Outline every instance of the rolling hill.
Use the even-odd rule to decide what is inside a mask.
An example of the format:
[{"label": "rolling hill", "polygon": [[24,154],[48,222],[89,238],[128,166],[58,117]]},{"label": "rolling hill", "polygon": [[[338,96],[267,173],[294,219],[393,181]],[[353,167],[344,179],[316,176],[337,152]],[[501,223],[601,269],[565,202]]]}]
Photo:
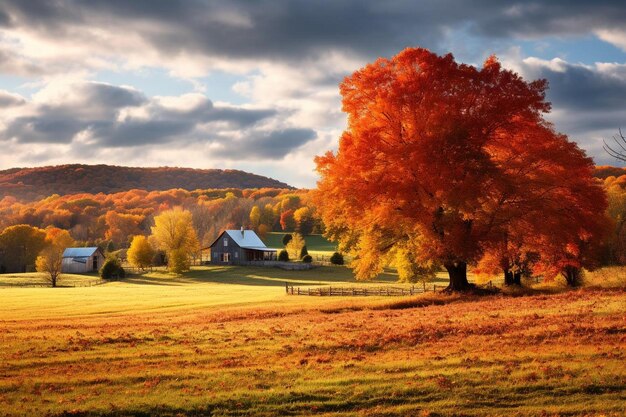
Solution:
[{"label": "rolling hill", "polygon": [[74,164],[33,168],[16,168],[0,171],[0,198],[9,195],[21,200],[37,200],[53,194],[63,195],[81,193],[112,193],[136,189],[151,191],[179,188],[187,190],[229,188],[292,188],[288,184],[266,177],[236,170],[178,168],[172,167],[146,168],[99,165]]}]

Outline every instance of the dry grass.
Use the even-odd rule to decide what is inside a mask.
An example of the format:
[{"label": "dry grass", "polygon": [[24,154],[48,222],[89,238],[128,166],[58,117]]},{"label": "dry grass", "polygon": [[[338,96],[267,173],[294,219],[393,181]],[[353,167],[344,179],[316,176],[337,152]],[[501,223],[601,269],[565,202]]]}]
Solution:
[{"label": "dry grass", "polygon": [[[83,415],[87,416],[147,415],[281,416],[285,415],[400,416],[483,416],[622,415],[626,390],[625,348],[626,344],[626,293],[618,289],[595,289],[517,296],[466,297],[428,294],[408,300],[296,297],[285,296],[276,281],[291,278],[278,271],[239,270],[239,274],[207,268],[179,278],[146,276],[140,282],[114,283],[92,288],[40,289],[0,289],[0,415]],[[329,275],[318,278],[335,283]]]}]

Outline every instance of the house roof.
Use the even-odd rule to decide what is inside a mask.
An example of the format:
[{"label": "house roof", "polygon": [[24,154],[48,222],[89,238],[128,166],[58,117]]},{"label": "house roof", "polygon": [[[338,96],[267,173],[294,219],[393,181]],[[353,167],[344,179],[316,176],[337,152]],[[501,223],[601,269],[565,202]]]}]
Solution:
[{"label": "house roof", "polygon": [[93,256],[95,252],[100,249],[97,247],[79,247],[77,248],[66,248],[63,253],[63,258],[76,258]]},{"label": "house roof", "polygon": [[253,230],[225,230],[210,246],[212,247],[222,236],[224,233],[228,235],[228,237],[234,241],[239,247],[247,249],[263,250],[268,249],[263,242]]}]

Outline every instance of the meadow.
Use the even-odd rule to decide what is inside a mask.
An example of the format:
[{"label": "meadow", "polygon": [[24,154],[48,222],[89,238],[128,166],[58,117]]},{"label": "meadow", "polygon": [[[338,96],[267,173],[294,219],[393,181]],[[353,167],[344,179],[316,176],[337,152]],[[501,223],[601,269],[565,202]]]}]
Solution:
[{"label": "meadow", "polygon": [[[626,390],[625,348],[626,344],[626,296],[623,289],[592,287],[575,291],[542,285],[524,292],[480,297],[429,293],[413,297],[328,297],[286,296],[283,283],[317,284],[354,283],[347,268],[327,267],[306,271],[234,267],[200,267],[177,277],[161,272],[132,276],[125,280],[91,287],[41,288],[18,288],[0,287],[0,415],[76,415],[89,416],[148,415],[279,416],[287,415],[400,416],[482,416],[623,415]],[[375,286],[395,280],[394,274],[385,274]]]}]

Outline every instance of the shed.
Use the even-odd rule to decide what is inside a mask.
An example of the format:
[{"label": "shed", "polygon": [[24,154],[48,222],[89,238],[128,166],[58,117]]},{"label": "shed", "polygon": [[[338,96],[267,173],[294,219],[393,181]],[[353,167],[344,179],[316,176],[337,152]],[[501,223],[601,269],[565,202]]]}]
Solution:
[{"label": "shed", "polygon": [[96,272],[103,265],[105,257],[101,249],[97,247],[83,247],[79,248],[66,248],[63,254],[62,263],[62,272],[67,273],[81,273]]},{"label": "shed", "polygon": [[211,263],[214,264],[236,264],[247,263],[257,261],[269,261],[276,260],[276,255],[277,249],[268,248],[253,230],[242,230],[226,230],[220,234],[218,238],[209,246]]}]

